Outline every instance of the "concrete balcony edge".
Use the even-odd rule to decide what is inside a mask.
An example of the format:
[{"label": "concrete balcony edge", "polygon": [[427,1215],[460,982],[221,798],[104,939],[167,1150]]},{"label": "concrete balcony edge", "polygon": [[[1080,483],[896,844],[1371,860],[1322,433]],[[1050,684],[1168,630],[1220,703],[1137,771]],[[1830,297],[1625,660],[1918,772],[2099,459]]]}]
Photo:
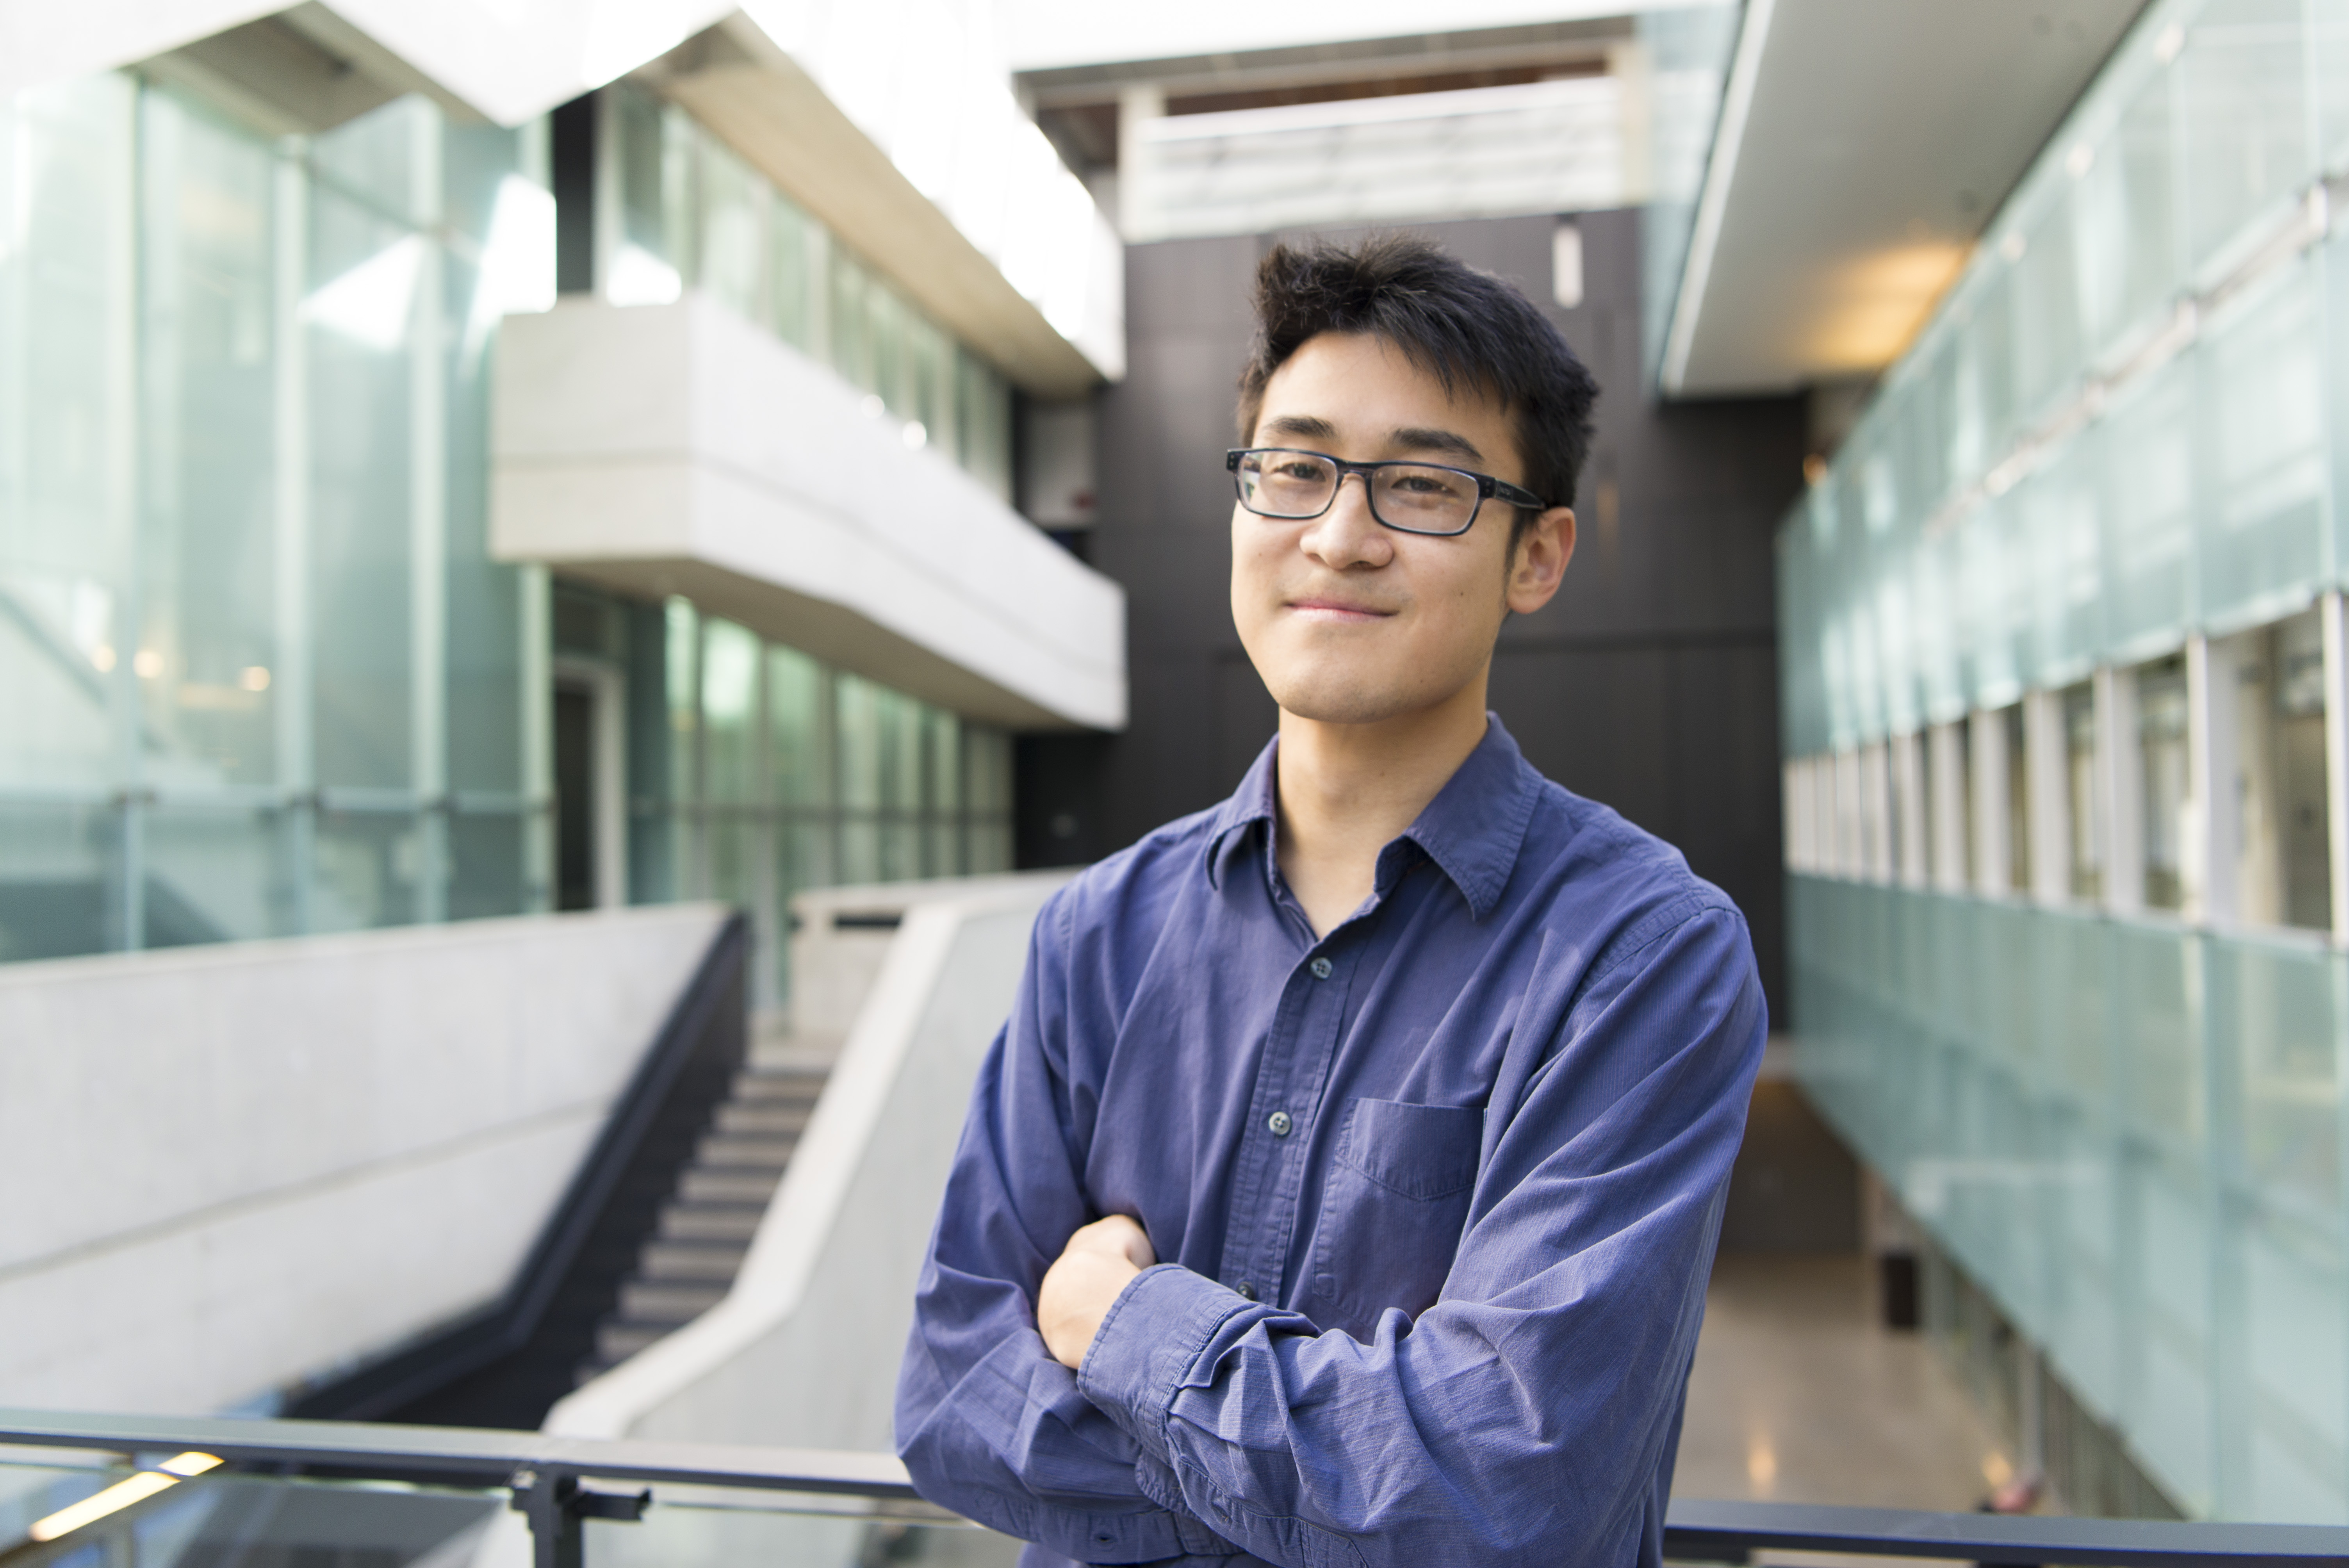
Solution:
[{"label": "concrete balcony edge", "polygon": [[896,421],[871,417],[858,391],[762,330],[703,298],[626,309],[582,300],[503,324],[492,416],[492,553],[503,562],[535,562],[643,597],[677,593],[773,639],[975,718],[1016,728],[1123,728],[1126,715],[1123,590],[1069,555],[938,452],[906,449]]}]

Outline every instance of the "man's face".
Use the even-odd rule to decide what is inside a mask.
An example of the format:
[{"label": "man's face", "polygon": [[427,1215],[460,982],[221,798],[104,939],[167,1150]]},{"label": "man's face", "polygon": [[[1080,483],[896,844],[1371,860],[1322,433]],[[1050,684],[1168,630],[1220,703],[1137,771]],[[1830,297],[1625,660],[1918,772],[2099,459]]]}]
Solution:
[{"label": "man's face", "polygon": [[[1326,513],[1310,520],[1278,521],[1233,507],[1232,608],[1242,644],[1274,698],[1290,715],[1330,723],[1371,724],[1436,707],[1475,682],[1481,686],[1504,615],[1537,608],[1553,594],[1572,540],[1572,513],[1553,508],[1515,562],[1509,558],[1515,509],[1488,500],[1467,532],[1448,538],[1416,535],[1383,528],[1371,514],[1362,480],[1350,476]],[[1471,469],[1522,485],[1523,472],[1511,420],[1502,406],[1476,393],[1453,394],[1385,340],[1371,335],[1322,334],[1299,347],[1268,380],[1250,445],[1302,448],[1351,461],[1417,460]]]}]

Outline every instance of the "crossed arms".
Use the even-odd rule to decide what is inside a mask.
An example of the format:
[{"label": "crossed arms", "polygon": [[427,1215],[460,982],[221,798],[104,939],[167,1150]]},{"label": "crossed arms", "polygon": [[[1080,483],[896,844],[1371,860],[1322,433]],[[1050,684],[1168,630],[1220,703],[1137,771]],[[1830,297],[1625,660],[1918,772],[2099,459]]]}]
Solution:
[{"label": "crossed arms", "polygon": [[1478,1177],[1466,1226],[1438,1301],[1415,1318],[1389,1309],[1366,1336],[1330,1330],[1156,1255],[1139,1224],[1100,1215],[1086,1190],[1075,1064],[1065,1024],[1066,958],[1050,915],[1039,923],[1020,1000],[983,1068],[922,1282],[898,1398],[898,1447],[925,1496],[1083,1563],[1253,1557],[1278,1564],[1625,1563],[1653,1553],[1662,1501],[1657,1477],[1670,1459],[1724,1189],[1766,1025],[1739,920],[1716,906],[1700,910],[1579,988],[1537,1039],[1530,1006],[1510,1048],[1539,1053],[1516,1084]]}]

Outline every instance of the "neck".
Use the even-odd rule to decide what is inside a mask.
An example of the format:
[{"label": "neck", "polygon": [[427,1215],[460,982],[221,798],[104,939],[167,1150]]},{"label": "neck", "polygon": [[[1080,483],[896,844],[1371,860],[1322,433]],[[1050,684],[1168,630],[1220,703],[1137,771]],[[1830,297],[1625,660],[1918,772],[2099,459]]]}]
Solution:
[{"label": "neck", "polygon": [[1363,725],[1311,720],[1284,710],[1280,715],[1277,777],[1279,868],[1317,933],[1326,933],[1350,913],[1371,892],[1379,851],[1411,825],[1481,741],[1486,729],[1486,680],[1483,676],[1436,707]]}]

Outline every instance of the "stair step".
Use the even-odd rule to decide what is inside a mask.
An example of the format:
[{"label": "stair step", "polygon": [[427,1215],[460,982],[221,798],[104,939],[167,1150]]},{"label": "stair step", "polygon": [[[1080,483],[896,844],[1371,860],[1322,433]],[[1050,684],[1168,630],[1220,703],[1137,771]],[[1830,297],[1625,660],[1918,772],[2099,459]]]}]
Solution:
[{"label": "stair step", "polygon": [[701,1139],[694,1162],[698,1167],[769,1171],[780,1173],[788,1163],[796,1145],[797,1138],[738,1137],[715,1132]]},{"label": "stair step", "polygon": [[726,1282],[688,1282],[630,1280],[622,1285],[620,1293],[621,1326],[635,1325],[666,1327],[681,1326],[716,1305],[727,1293]]},{"label": "stair step", "polygon": [[598,1370],[624,1360],[675,1331],[672,1326],[615,1321],[601,1326],[597,1331],[594,1361],[600,1364]]},{"label": "stair step", "polygon": [[688,1203],[737,1204],[764,1204],[771,1200],[781,1179],[781,1170],[710,1169],[688,1168],[679,1178],[678,1196]]},{"label": "stair step", "polygon": [[654,1241],[644,1245],[636,1278],[647,1282],[711,1282],[730,1285],[748,1250],[747,1244],[694,1241]]},{"label": "stair step", "polygon": [[750,1204],[672,1203],[663,1208],[657,1233],[660,1240],[748,1243],[754,1237],[765,1213],[762,1207]]},{"label": "stair step", "polygon": [[733,1103],[800,1102],[812,1104],[818,1097],[825,1081],[824,1075],[802,1073],[762,1073],[747,1071],[739,1075],[735,1080],[730,1099]]},{"label": "stair step", "polygon": [[795,1140],[806,1127],[812,1106],[804,1103],[761,1102],[747,1104],[738,1102],[720,1105],[716,1111],[715,1131],[730,1136],[789,1138]]}]

